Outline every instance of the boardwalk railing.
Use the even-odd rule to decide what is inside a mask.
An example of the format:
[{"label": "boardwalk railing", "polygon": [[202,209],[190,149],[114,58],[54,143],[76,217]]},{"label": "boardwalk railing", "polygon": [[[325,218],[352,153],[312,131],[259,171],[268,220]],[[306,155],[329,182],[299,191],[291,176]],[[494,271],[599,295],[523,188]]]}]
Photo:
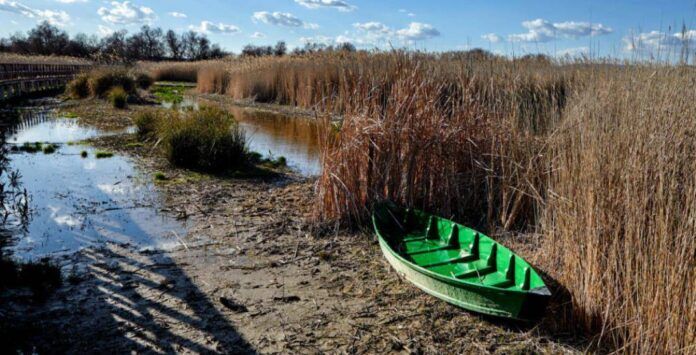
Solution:
[{"label": "boardwalk railing", "polygon": [[83,71],[91,68],[91,65],[61,64],[8,64],[0,63],[0,101],[20,97],[24,95],[38,92],[59,89],[63,87],[78,74]]}]

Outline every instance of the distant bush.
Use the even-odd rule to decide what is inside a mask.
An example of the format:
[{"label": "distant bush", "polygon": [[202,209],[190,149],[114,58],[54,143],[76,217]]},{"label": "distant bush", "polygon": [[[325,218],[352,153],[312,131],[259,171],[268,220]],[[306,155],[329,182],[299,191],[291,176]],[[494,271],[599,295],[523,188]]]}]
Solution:
[{"label": "distant bush", "polygon": [[108,97],[109,102],[113,105],[114,108],[123,109],[127,106],[128,94],[122,87],[118,86],[110,90]]},{"label": "distant bush", "polygon": [[179,119],[166,126],[161,127],[161,133],[164,139],[165,152],[170,162],[177,166],[206,171],[217,172],[243,165],[245,161],[246,143],[245,135],[239,127],[231,114],[221,109],[212,107],[204,107],[197,111],[191,111],[186,113]]},{"label": "distant bush", "polygon": [[135,94],[136,84],[135,78],[124,68],[101,68],[93,70],[89,74],[89,82],[90,92],[92,96],[101,97],[105,97],[114,87],[120,87],[128,94]]},{"label": "distant bush", "polygon": [[73,81],[69,82],[66,88],[66,94],[72,98],[77,99],[85,98],[90,96],[89,77],[87,74],[79,74]]}]

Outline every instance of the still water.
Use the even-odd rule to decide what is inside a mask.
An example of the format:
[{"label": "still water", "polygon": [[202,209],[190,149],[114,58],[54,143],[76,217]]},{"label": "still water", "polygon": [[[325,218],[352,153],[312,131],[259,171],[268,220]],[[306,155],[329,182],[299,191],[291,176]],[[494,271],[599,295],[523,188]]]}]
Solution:
[{"label": "still water", "polygon": [[[83,140],[116,133],[131,132],[133,128],[117,131],[103,131],[94,127],[82,125],[77,120],[58,116],[50,107],[22,109],[19,121],[6,136],[9,147],[20,147],[24,144],[37,142],[58,144],[59,148],[52,154],[22,152],[18,148],[10,151],[10,169],[20,171],[22,185],[29,193],[31,214],[28,225],[16,233],[11,248],[16,258],[31,259],[73,253],[83,248],[115,243],[136,248],[165,249],[180,245],[181,239],[186,235],[187,224],[162,211],[162,201],[154,185],[153,178],[140,170],[133,159],[118,155],[105,159],[96,159],[94,147],[78,144]],[[311,120],[240,108],[229,108],[246,133],[249,149],[268,157],[285,157],[290,168],[305,176],[317,175],[320,171],[320,161],[317,124]],[[196,102],[186,100],[183,105],[196,108]],[[84,151],[88,154],[84,159],[81,155]]]},{"label": "still water", "polygon": [[276,157],[283,156],[287,159],[289,167],[307,176],[318,175],[320,171],[320,153],[318,141],[318,129],[316,123],[312,120],[271,113],[264,111],[259,111],[240,108],[229,108],[246,133],[249,149],[262,154],[266,157]]},{"label": "still water", "polygon": [[[83,248],[114,243],[140,248],[168,248],[179,244],[179,237],[186,235],[186,224],[169,215],[160,212],[162,207],[160,197],[155,189],[152,177],[141,172],[130,158],[117,155],[106,159],[96,159],[94,147],[71,144],[78,141],[117,132],[107,132],[78,124],[76,120],[57,117],[53,110],[24,111],[21,122],[7,138],[8,144],[18,146],[25,143],[44,142],[56,143],[60,146],[54,154],[14,152],[10,155],[10,168],[20,172],[22,185],[29,193],[31,214],[27,228],[18,232],[11,248],[14,255],[22,260],[73,253]],[[87,152],[87,158],[80,157],[83,151]]]},{"label": "still water", "polygon": [[[320,174],[320,153],[318,139],[318,128],[316,122],[310,119],[234,106],[226,107],[234,116],[244,130],[247,138],[247,143],[249,150],[260,153],[265,158],[285,156],[290,168],[305,176],[312,176]],[[192,97],[185,96],[182,103],[174,104],[163,101],[162,106],[169,109],[198,109],[199,105]]]}]

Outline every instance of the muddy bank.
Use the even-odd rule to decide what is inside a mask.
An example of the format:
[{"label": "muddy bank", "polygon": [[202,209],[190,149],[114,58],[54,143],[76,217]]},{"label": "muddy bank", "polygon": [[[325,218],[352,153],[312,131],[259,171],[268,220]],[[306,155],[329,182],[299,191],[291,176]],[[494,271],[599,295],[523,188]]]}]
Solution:
[{"label": "muddy bank", "polygon": [[[311,222],[314,181],[294,174],[278,174],[240,179],[199,174],[171,167],[150,146],[136,144],[133,134],[121,134],[90,141],[93,145],[137,158],[138,164],[150,174],[163,173],[168,179],[156,184],[164,197],[164,208],[185,220],[190,227],[187,236],[180,236],[179,245],[170,251],[136,250],[115,245],[89,250],[58,260],[73,277],[44,304],[38,306],[19,299],[0,311],[5,319],[16,319],[31,325],[29,342],[40,352],[140,352],[231,353],[367,353],[383,352],[426,353],[547,353],[574,352],[585,347],[572,335],[550,334],[540,327],[501,322],[477,316],[426,295],[397,276],[383,258],[371,232],[319,231]],[[130,114],[141,108],[131,106],[131,111],[102,115],[103,125],[129,125]]]}]

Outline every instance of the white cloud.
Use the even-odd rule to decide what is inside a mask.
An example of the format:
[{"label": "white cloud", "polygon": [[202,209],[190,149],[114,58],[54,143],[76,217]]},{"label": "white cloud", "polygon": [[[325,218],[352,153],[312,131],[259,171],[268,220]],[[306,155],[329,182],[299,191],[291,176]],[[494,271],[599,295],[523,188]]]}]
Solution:
[{"label": "white cloud", "polygon": [[56,0],[57,2],[66,4],[81,3],[86,3],[89,1],[87,0]]},{"label": "white cloud", "polygon": [[263,33],[259,32],[255,32],[249,37],[257,39],[265,38],[267,36]]},{"label": "white cloud", "polygon": [[187,15],[183,13],[177,12],[169,12],[168,14],[173,17],[178,18],[187,18]]},{"label": "white cloud", "polygon": [[409,17],[415,17],[416,15],[414,13],[410,12],[405,9],[399,9],[398,12],[405,14]]},{"label": "white cloud", "polygon": [[494,33],[489,33],[481,36],[481,38],[488,41],[492,43],[499,43],[502,39],[500,36]]},{"label": "white cloud", "polygon": [[662,50],[672,50],[681,48],[684,46],[691,48],[696,47],[696,30],[692,30],[671,34],[658,31],[654,31],[643,33],[634,34],[624,37],[623,40],[626,51],[635,51],[656,52]]},{"label": "white cloud", "polygon": [[0,11],[4,11],[21,15],[40,21],[48,21],[50,24],[58,26],[66,26],[70,21],[70,15],[64,11],[44,10],[36,9],[15,1],[4,0],[0,0]]},{"label": "white cloud", "polygon": [[119,2],[117,1],[110,2],[111,8],[103,7],[99,8],[97,12],[105,22],[113,24],[125,25],[132,24],[149,23],[155,20],[156,16],[153,10],[149,7],[133,5],[130,1]]},{"label": "white cloud", "polygon": [[388,26],[385,25],[379,22],[366,22],[364,23],[355,23],[354,22],[353,27],[357,28],[357,29],[372,33],[382,33],[386,34],[391,32],[391,31]]},{"label": "white cloud", "polygon": [[614,32],[611,28],[601,24],[595,24],[587,22],[579,22],[571,21],[556,23],[552,23],[543,19],[537,19],[522,22],[522,26],[529,30],[525,33],[515,34],[508,36],[509,40],[515,42],[548,42],[560,37],[571,38],[578,38],[580,37],[605,35]]},{"label": "white cloud", "polygon": [[339,0],[295,0],[295,2],[305,7],[310,9],[327,8],[335,8],[343,12],[349,12],[354,10],[358,8],[350,4],[345,1]]},{"label": "white cloud", "polygon": [[314,23],[307,23],[298,18],[291,13],[275,12],[259,11],[261,12],[255,12],[252,18],[255,21],[259,21],[264,23],[269,24],[280,26],[291,27],[303,27],[307,29],[318,29],[320,26]]},{"label": "white cloud", "polygon": [[199,32],[208,34],[212,33],[217,34],[236,34],[240,32],[240,30],[237,26],[221,23],[216,24],[209,21],[202,21],[199,26],[189,26],[190,29]]},{"label": "white cloud", "polygon": [[114,33],[116,31],[111,28],[106,26],[100,25],[98,27],[98,32],[102,37],[106,37]]},{"label": "white cloud", "polygon": [[440,32],[430,24],[426,24],[417,22],[411,22],[409,27],[396,31],[397,35],[404,40],[408,41],[425,40],[435,37],[439,36]]}]

